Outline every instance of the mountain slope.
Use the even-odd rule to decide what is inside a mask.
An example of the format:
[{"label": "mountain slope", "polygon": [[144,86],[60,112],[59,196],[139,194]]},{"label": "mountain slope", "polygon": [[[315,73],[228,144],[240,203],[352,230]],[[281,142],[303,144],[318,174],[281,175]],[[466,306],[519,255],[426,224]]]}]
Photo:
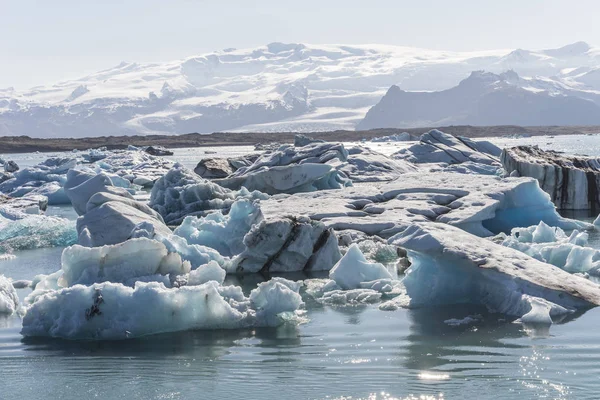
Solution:
[{"label": "mountain slope", "polygon": [[475,70],[485,70],[498,73],[510,69],[524,76],[545,76],[537,82],[546,84],[546,90],[594,100],[600,89],[595,71],[600,67],[600,51],[584,43],[578,43],[558,49],[537,51],[517,50],[500,50],[476,52],[450,52],[381,45],[313,45],[273,43],[263,47],[240,50],[230,49],[170,62],[149,64],[123,63],[115,67],[82,78],[27,90],[0,89],[0,135],[27,135],[35,137],[73,137],[105,135],[199,133],[228,130],[278,131],[286,130],[311,131],[354,128],[371,106],[375,105],[393,84],[410,91],[438,91],[453,87]]},{"label": "mountain slope", "polygon": [[357,129],[393,128],[399,127],[430,126],[449,124],[490,125],[507,124],[529,126],[552,125],[591,125],[600,123],[600,95],[586,92],[584,97],[576,95],[577,91],[544,79],[523,79],[513,71],[499,74],[477,71],[451,89],[437,92],[406,92],[396,86],[392,86],[378,104],[370,109],[363,120],[358,124]]}]

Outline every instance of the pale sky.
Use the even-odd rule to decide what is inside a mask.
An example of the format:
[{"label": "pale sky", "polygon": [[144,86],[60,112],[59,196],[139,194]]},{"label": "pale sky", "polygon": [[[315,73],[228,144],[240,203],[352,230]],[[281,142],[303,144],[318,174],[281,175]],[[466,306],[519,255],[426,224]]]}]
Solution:
[{"label": "pale sky", "polygon": [[0,88],[12,86],[19,89],[77,77],[116,65],[122,61],[135,62],[168,61],[230,47],[241,48],[260,46],[272,42],[367,44],[376,43],[449,50],[477,50],[507,48],[541,49],[558,47],[577,41],[583,41],[600,46],[600,0],[504,0],[498,1],[474,0],[233,0],[123,0],[0,0]]}]

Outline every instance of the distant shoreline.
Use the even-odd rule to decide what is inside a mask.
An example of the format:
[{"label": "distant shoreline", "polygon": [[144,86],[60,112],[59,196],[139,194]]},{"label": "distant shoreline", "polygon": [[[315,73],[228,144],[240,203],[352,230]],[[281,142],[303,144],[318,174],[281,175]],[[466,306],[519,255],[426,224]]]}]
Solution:
[{"label": "distant shoreline", "polygon": [[[27,136],[10,136],[0,137],[0,154],[35,152],[50,152],[78,150],[84,150],[92,148],[105,147],[109,149],[124,149],[131,145],[139,147],[153,145],[163,146],[167,148],[204,147],[249,145],[274,142],[285,143],[292,143],[295,135],[300,133],[314,138],[332,141],[348,142],[359,141],[363,139],[369,140],[375,137],[387,136],[397,133],[407,132],[416,138],[434,127],[395,129],[377,129],[365,131],[294,132],[279,132],[259,133],[255,132],[241,133],[233,133],[221,132],[209,134],[156,135],[112,136],[81,138],[31,138]],[[436,128],[448,133],[472,138],[491,137],[501,137],[515,135],[533,136],[591,134],[600,133],[600,126],[554,126],[526,127],[506,125],[502,126],[449,126]]]}]

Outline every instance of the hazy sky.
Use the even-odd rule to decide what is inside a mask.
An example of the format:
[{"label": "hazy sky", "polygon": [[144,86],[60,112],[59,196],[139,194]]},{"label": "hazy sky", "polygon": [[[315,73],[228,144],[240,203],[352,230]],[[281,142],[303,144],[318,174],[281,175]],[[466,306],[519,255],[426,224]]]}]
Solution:
[{"label": "hazy sky", "polygon": [[504,0],[500,1],[472,0],[242,0],[165,0],[161,1],[149,0],[0,0],[0,87],[14,86],[19,89],[80,76],[116,65],[122,61],[143,62],[171,60],[230,47],[242,48],[263,45],[271,42],[338,43],[352,44],[379,43],[452,50],[471,50],[505,48],[539,49],[557,47],[580,40],[600,46],[600,0]]}]

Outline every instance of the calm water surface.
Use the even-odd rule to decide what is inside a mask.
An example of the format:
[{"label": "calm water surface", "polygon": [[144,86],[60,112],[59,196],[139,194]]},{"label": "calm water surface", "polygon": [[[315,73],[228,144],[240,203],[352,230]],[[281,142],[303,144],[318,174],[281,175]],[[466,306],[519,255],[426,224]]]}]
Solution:
[{"label": "calm water surface", "polygon": [[[0,399],[87,399],[91,398],[166,399],[211,398],[325,399],[600,399],[600,308],[578,315],[548,329],[527,329],[502,317],[469,307],[454,307],[386,312],[378,310],[377,306],[343,307],[322,306],[305,296],[307,324],[243,331],[201,331],[162,335],[119,342],[81,342],[42,339],[24,340],[20,334],[21,320],[17,317],[0,317]],[[30,279],[36,274],[53,272],[60,268],[61,248],[21,251],[14,260],[0,262],[0,273],[16,279]],[[600,137],[582,136],[556,139],[555,149],[576,153],[578,149],[600,157]],[[172,157],[193,168],[201,156],[198,149],[181,149]],[[481,313],[482,319],[473,325],[453,327],[443,322],[450,318],[460,318]],[[247,292],[262,278],[248,277],[242,281],[230,280],[231,284],[241,284]],[[35,164],[47,155],[21,155],[16,162]],[[219,155],[238,155],[248,151],[250,147],[219,149]],[[50,213],[75,218],[70,208],[51,208]],[[400,144],[373,146],[387,153],[395,152]],[[592,245],[600,249],[600,235],[595,234],[589,239]],[[593,215],[572,215],[583,220],[593,219]],[[25,298],[29,290],[19,290],[20,297]],[[544,139],[531,138],[543,147]]]}]

